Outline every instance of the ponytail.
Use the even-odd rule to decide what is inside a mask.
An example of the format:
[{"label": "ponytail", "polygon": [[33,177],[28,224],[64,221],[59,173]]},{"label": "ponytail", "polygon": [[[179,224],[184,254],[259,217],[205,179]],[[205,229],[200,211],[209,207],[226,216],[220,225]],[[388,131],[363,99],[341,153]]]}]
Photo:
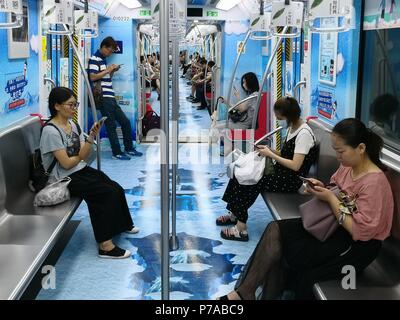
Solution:
[{"label": "ponytail", "polygon": [[383,142],[382,138],[375,133],[364,125],[360,120],[352,118],[348,118],[343,120],[336,124],[332,132],[336,134],[342,138],[345,142],[345,144],[350,146],[353,148],[357,148],[361,143],[365,144],[366,148],[366,152],[370,160],[381,169],[386,169],[380,159],[380,153],[383,146]]},{"label": "ponytail", "polygon": [[366,128],[367,141],[366,146],[367,146],[366,151],[371,161],[380,168],[384,170],[385,167],[381,161],[380,158],[380,153],[383,147],[383,142],[382,138],[370,129]]}]

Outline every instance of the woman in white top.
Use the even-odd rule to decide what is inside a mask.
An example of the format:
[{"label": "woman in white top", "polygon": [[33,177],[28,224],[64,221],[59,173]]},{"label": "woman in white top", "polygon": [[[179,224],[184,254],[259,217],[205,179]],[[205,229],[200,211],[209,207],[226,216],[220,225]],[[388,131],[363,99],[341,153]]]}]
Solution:
[{"label": "woman in white top", "polygon": [[236,226],[221,231],[221,237],[228,240],[248,241],[248,236],[246,223],[248,218],[248,210],[253,204],[261,192],[296,192],[302,186],[302,181],[298,176],[306,176],[311,166],[315,161],[317,157],[317,149],[314,135],[310,127],[300,118],[301,110],[296,99],[289,97],[278,99],[274,106],[274,112],[277,119],[286,122],[288,129],[281,151],[272,150],[265,146],[259,146],[258,150],[261,155],[275,160],[274,168],[274,172],[271,174],[264,175],[256,185],[241,185],[235,178],[230,180],[224,195],[222,199],[227,203],[228,214],[220,216],[216,221],[217,225],[229,225],[233,224]]}]

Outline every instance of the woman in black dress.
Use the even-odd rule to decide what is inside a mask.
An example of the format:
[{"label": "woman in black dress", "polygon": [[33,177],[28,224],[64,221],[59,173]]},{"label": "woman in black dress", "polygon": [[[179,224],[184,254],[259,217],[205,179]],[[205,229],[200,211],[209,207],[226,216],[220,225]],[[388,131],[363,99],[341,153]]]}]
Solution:
[{"label": "woman in black dress", "polygon": [[217,218],[216,224],[221,226],[234,224],[235,226],[221,231],[221,237],[228,240],[245,241],[249,240],[246,223],[248,218],[248,210],[253,204],[261,192],[296,192],[301,187],[302,182],[299,176],[306,176],[311,166],[315,161],[317,157],[317,148],[314,135],[311,128],[300,118],[301,110],[296,99],[289,97],[284,97],[275,102],[274,109],[275,116],[279,120],[286,123],[281,126],[288,126],[287,134],[280,152],[272,150],[265,146],[260,146],[258,150],[261,154],[276,161],[274,165],[274,172],[271,174],[264,175],[256,185],[241,185],[235,178],[230,180],[222,199],[223,201],[227,202],[227,207],[228,213]]}]

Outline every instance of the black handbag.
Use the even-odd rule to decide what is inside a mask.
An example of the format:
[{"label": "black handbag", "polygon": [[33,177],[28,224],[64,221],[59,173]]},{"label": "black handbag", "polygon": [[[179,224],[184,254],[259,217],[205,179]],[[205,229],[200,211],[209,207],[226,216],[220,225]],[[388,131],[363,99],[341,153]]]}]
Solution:
[{"label": "black handbag", "polygon": [[247,111],[241,112],[240,112],[236,110],[231,110],[228,115],[229,117],[234,123],[239,122],[245,121],[247,118]]},{"label": "black handbag", "polygon": [[146,136],[149,131],[153,129],[160,129],[160,117],[156,112],[152,111],[148,111],[142,121],[142,131],[144,136]]}]

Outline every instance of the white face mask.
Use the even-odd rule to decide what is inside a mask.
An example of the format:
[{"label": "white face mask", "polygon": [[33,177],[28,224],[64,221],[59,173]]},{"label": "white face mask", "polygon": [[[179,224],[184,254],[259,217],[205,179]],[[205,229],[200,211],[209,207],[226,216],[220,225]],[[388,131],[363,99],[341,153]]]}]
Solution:
[{"label": "white face mask", "polygon": [[288,125],[287,127],[287,121],[285,120],[277,120],[278,124],[278,126],[282,127],[282,129],[287,129]]}]

